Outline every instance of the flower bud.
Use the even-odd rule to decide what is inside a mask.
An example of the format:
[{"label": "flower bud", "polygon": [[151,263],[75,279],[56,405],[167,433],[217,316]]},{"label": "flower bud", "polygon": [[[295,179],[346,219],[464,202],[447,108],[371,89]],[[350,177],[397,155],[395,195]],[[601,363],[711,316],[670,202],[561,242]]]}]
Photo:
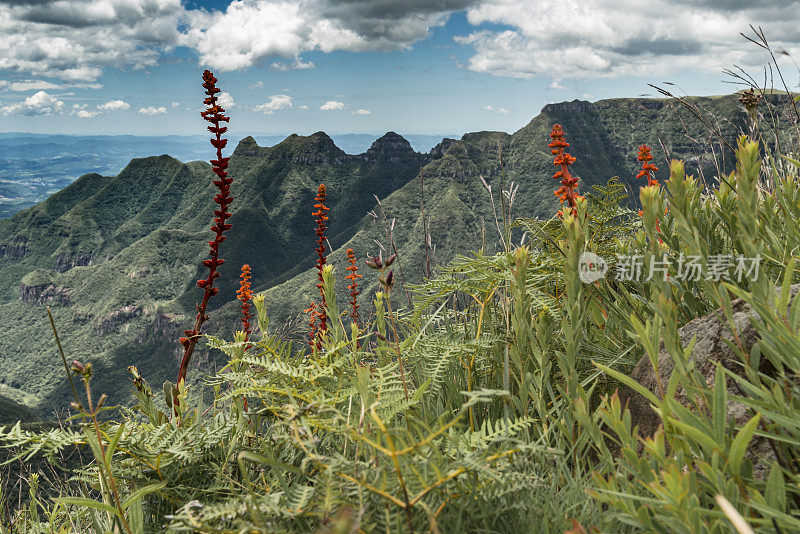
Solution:
[{"label": "flower bud", "polygon": [[90,379],[92,376],[92,367],[91,363],[83,364],[76,360],[74,360],[71,368],[72,372],[80,376],[85,379]]},{"label": "flower bud", "polygon": [[372,260],[366,260],[365,263],[367,266],[373,269],[380,269],[383,267],[383,263],[381,259],[378,257],[373,257]]}]

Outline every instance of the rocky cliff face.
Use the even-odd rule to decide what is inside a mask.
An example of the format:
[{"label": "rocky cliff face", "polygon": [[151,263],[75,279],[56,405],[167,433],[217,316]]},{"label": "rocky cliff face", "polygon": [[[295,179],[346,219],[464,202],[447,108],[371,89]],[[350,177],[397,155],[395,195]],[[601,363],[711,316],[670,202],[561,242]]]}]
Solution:
[{"label": "rocky cliff face", "polygon": [[19,289],[19,300],[28,303],[40,305],[46,305],[52,303],[67,305],[72,304],[72,298],[71,293],[68,289],[50,284],[45,284],[30,286],[24,284],[20,284]]},{"label": "rocky cliff face", "polygon": [[92,254],[88,252],[67,252],[56,255],[54,259],[54,270],[59,273],[63,273],[76,266],[87,266],[92,264]]},{"label": "rocky cliff face", "polygon": [[590,111],[596,109],[595,104],[587,101],[576,100],[570,102],[554,103],[545,105],[542,109],[542,113],[573,113]]},{"label": "rocky cliff face", "polygon": [[16,242],[0,244],[0,257],[7,257],[11,258],[16,259],[22,258],[29,250],[29,249],[25,240]]},{"label": "rocky cliff face", "polygon": [[431,150],[429,154],[434,158],[441,158],[445,154],[447,150],[457,140],[450,138],[443,138],[443,140],[439,143]]},{"label": "rocky cliff face", "polygon": [[100,318],[95,327],[98,332],[102,335],[106,335],[110,333],[127,322],[134,318],[139,317],[144,313],[143,307],[138,305],[128,305],[119,309],[104,317]]}]

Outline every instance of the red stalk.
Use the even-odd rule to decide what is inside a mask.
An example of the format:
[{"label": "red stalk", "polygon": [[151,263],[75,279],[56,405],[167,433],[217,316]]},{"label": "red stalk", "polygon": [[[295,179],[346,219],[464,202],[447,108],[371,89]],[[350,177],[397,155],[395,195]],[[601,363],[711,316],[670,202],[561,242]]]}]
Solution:
[{"label": "red stalk", "polygon": [[[211,229],[214,234],[214,240],[208,242],[210,247],[209,258],[202,262],[209,270],[208,278],[197,280],[197,286],[204,290],[201,303],[195,307],[198,311],[194,327],[190,330],[185,330],[180,342],[184,349],[184,354],[180,365],[177,382],[178,386],[185,380],[189,364],[196,345],[202,334],[201,327],[209,317],[206,312],[209,299],[220,291],[213,282],[221,275],[216,269],[225,262],[218,254],[220,245],[225,239],[224,233],[233,226],[227,222],[231,215],[227,210],[233,199],[230,195],[230,187],[232,180],[226,171],[229,159],[222,156],[222,149],[227,145],[227,139],[220,137],[227,131],[227,127],[221,126],[221,122],[229,122],[229,117],[224,115],[225,111],[218,103],[217,94],[221,91],[215,85],[218,80],[208,69],[203,72],[203,87],[207,96],[203,103],[208,107],[200,115],[212,125],[207,128],[215,137],[210,140],[211,144],[216,150],[216,159],[210,161],[213,171],[219,179],[212,182],[219,190],[213,201],[219,206],[214,212],[215,218]],[[177,397],[175,397],[175,406],[177,409]]]}]

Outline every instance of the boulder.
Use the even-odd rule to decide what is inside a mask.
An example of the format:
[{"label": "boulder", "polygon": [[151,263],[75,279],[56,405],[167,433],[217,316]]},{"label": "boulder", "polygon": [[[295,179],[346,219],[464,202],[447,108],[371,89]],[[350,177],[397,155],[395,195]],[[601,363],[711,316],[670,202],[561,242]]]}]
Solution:
[{"label": "boulder", "polygon": [[[744,376],[739,356],[731,350],[724,340],[729,340],[736,344],[735,339],[726,322],[722,311],[716,310],[708,315],[691,320],[678,331],[681,344],[685,347],[696,337],[691,359],[708,384],[713,388],[717,362],[738,375]],[[629,408],[632,424],[638,427],[640,437],[651,437],[661,424],[661,419],[652,408],[649,401],[629,387],[623,385],[618,392],[621,402]],[[759,317],[749,304],[741,299],[732,300],[733,321],[742,347],[748,354],[759,339],[759,335],[750,320]],[[645,355],[638,363],[630,376],[656,395],[660,396],[658,380],[649,358]],[[766,439],[756,437],[750,444],[747,456],[753,461],[757,472],[766,467],[758,459],[775,459],[774,453]],[[741,427],[755,414],[740,402],[729,400],[727,411],[728,420]],[[659,372],[661,383],[666,388],[674,367],[673,361],[662,344],[658,359]],[[732,378],[727,378],[728,395],[744,396],[743,392]],[[682,405],[690,407],[689,398],[680,387],[674,396]],[[761,371],[769,373],[772,369],[765,357],[761,362]],[[795,296],[800,288],[800,283],[790,287],[791,296]]]}]

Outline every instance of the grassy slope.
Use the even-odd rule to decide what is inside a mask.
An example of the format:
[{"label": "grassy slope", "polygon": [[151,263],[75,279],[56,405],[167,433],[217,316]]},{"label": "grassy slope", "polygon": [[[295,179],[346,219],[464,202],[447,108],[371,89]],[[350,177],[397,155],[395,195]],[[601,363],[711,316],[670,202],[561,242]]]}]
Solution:
[{"label": "grassy slope", "polygon": [[[245,262],[253,266],[255,288],[267,291],[273,325],[301,311],[314,296],[312,204],[317,185],[324,181],[329,193],[332,261],[343,275],[343,249],[353,247],[361,257],[378,252],[376,240],[386,243],[386,228],[366,212],[373,210],[395,220],[394,235],[400,254],[398,276],[412,282],[419,279],[425,255],[418,169],[425,164],[425,212],[438,263],[447,262],[456,252],[479,248],[483,227],[490,249],[497,243],[492,206],[479,177],[491,184],[499,207],[499,189],[511,180],[520,185],[512,215],[549,217],[556,210],[552,159],[546,147],[553,122],[562,122],[577,160],[573,170],[583,179],[582,187],[606,182],[610,176],[633,177],[637,170],[636,147],[644,142],[653,146],[656,163],[663,168],[668,155],[691,161],[700,150],[685,135],[702,140],[706,128],[683,109],[680,120],[665,100],[615,99],[592,104],[577,102],[546,106],[541,114],[513,135],[497,132],[470,133],[427,156],[415,153],[400,137],[388,133],[363,157],[347,156],[322,132],[306,137],[293,135],[272,148],[259,147],[250,137],[243,140],[232,155],[230,171],[234,179],[233,228],[223,246],[222,294],[211,302],[221,309],[212,315],[207,331],[226,336],[237,326],[234,294],[239,267]],[[0,257],[0,380],[12,398],[37,406],[42,413],[68,402],[67,389],[42,306],[18,301],[19,280],[37,269],[36,276],[68,290],[73,304],[52,306],[69,357],[96,362],[98,390],[110,393],[113,401],[126,398],[125,366],[135,363],[154,385],[173,376],[180,351],[175,339],[188,324],[199,292],[193,285],[206,252],[213,189],[209,165],[198,162],[183,164],[167,156],[134,160],[118,177],[85,176],[44,202],[0,223],[0,244],[25,245],[29,250],[22,258]],[[735,96],[693,100],[722,120],[730,139],[744,118]],[[91,259],[91,264],[54,272],[75,258]],[[366,272],[363,303],[377,286]],[[200,366],[211,365],[202,353],[196,360]],[[507,170],[501,175],[498,144]]]},{"label": "grassy slope", "polygon": [[29,408],[4,396],[0,395],[0,425],[4,424],[15,423],[18,421],[26,422],[34,422],[39,420],[39,417]]}]

